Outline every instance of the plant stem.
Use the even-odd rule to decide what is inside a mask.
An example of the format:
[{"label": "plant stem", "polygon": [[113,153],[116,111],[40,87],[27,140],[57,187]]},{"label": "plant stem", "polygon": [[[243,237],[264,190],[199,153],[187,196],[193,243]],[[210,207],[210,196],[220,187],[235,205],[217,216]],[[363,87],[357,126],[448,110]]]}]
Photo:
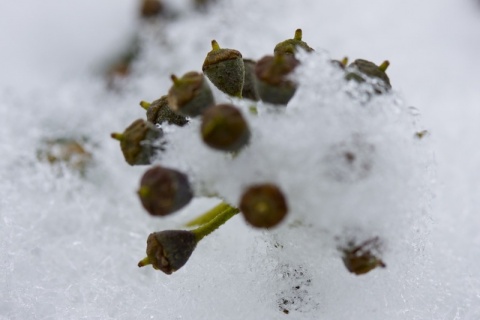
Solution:
[{"label": "plant stem", "polygon": [[218,215],[230,207],[227,203],[223,202],[221,202],[221,203],[214,207],[208,211],[193,219],[186,223],[185,226],[189,227],[198,226],[202,225],[210,221]]},{"label": "plant stem", "polygon": [[214,231],[239,212],[239,209],[226,204],[228,207],[220,213],[216,215],[213,219],[197,228],[193,230],[191,230],[195,235],[197,243],[205,237]]}]

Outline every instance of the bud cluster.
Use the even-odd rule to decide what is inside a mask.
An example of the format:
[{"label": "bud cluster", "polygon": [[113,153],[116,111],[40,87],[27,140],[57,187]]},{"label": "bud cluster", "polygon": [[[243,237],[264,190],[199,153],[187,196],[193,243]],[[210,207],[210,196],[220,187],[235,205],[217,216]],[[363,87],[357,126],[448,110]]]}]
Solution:
[{"label": "bud cluster", "polygon": [[[161,129],[167,125],[174,126],[176,130],[182,130],[198,120],[200,125],[198,134],[205,145],[216,152],[223,153],[233,161],[240,161],[238,155],[256,139],[247,118],[241,108],[233,103],[217,103],[209,83],[230,97],[231,102],[237,99],[247,99],[254,103],[261,100],[260,105],[269,105],[275,110],[283,110],[294,96],[299,85],[292,76],[301,63],[297,56],[301,52],[313,52],[312,48],[302,40],[302,30],[297,28],[293,39],[288,39],[276,45],[272,55],[266,55],[257,62],[243,57],[238,50],[223,48],[214,40],[202,66],[202,72],[190,71],[179,77],[171,75],[172,84],[167,93],[151,103],[144,101],[139,103],[146,111],[146,120],[137,120],[121,133],[113,133],[112,137],[120,141],[121,150],[127,163],[131,165],[153,165],[159,154],[169,150],[168,132]],[[240,212],[251,227],[267,229],[278,226],[287,217],[289,210],[289,199],[281,185],[272,181],[262,181],[242,186],[243,194],[235,205],[224,202],[187,224],[198,228],[191,230],[170,230],[151,233],[147,241],[147,256],[137,265],[141,267],[151,264],[154,268],[170,274],[184,265],[201,239],[212,232],[229,219]],[[146,171],[141,179],[138,194],[141,203],[147,212],[153,216],[166,216],[186,207],[195,196],[204,196],[192,184],[187,173],[156,164]],[[375,92],[382,94],[391,88],[389,79],[385,72],[388,61],[378,66],[366,60],[355,60],[349,67],[346,59],[332,62],[343,70],[345,79],[362,82],[373,78],[376,82]],[[363,274],[379,266],[384,267],[384,263],[361,246],[340,249],[347,269],[357,274]],[[342,151],[348,165],[356,169],[357,155],[350,151]],[[368,170],[361,164],[362,174]],[[255,103],[252,110],[257,110]]]}]

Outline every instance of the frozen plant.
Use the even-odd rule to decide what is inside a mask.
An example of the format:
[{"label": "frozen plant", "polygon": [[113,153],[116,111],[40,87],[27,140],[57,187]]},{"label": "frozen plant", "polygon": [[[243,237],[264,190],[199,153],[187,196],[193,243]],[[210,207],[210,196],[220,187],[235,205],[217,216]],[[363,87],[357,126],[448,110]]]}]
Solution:
[{"label": "frozen plant", "polygon": [[[302,251],[290,255],[302,270],[307,265],[320,265],[324,257],[333,255],[343,262],[347,270],[359,276],[389,264],[388,251],[407,250],[414,242],[413,227],[422,223],[426,153],[409,109],[393,90],[386,72],[389,61],[378,64],[359,58],[348,66],[348,59],[332,60],[326,53],[315,51],[302,39],[302,29],[296,29],[294,37],[276,45],[272,55],[268,55],[256,62],[244,58],[238,50],[220,48],[215,39],[202,67],[203,73],[192,70],[181,77],[171,76],[173,83],[168,93],[152,103],[142,101],[141,105],[147,110],[147,121],[137,120],[122,134],[112,134],[121,144],[125,158],[130,165],[155,165],[143,175],[138,193],[144,208],[154,216],[170,214],[188,205],[192,197],[216,197],[222,200],[220,204],[186,224],[185,229],[154,232],[147,238],[147,256],[138,263],[140,267],[149,265],[168,274],[177,271],[186,263],[199,241],[240,212],[251,227],[268,230],[264,235],[283,241],[306,241],[295,245],[308,247],[316,254],[302,255]],[[284,305],[296,299],[280,298]],[[247,95],[243,94],[247,81],[249,90]],[[220,92],[215,95],[211,82]],[[274,247],[283,251],[283,245],[279,244]],[[282,265],[288,265],[288,261],[277,261]],[[296,235],[301,228],[303,237]]]}]

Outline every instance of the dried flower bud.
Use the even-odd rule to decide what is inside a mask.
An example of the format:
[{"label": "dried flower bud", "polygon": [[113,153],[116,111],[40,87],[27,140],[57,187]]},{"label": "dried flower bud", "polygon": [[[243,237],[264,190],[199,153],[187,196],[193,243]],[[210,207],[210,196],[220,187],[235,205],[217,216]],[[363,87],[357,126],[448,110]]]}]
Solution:
[{"label": "dried flower bud", "polygon": [[255,74],[255,69],[256,61],[248,59],[243,59],[244,65],[245,70],[244,83],[242,91],[242,97],[248,99],[255,101],[259,101],[259,96],[257,88],[257,82]]},{"label": "dried flower bud", "polygon": [[207,108],[214,105],[214,99],[210,88],[203,74],[195,72],[188,72],[181,77],[180,79],[173,75],[171,77],[173,84],[168,93],[168,104],[172,109],[175,112],[182,115],[194,117],[199,115]]},{"label": "dried flower bud", "polygon": [[287,203],[282,191],[276,186],[272,184],[262,184],[250,186],[241,197],[239,208],[248,223],[257,228],[270,228],[275,226],[283,220],[288,211]]},{"label": "dried flower bud", "polygon": [[163,136],[163,132],[161,129],[150,123],[141,119],[138,119],[132,123],[129,127],[127,127],[123,133],[111,133],[112,138],[119,140],[122,152],[127,163],[131,165],[143,165],[151,163],[151,157],[158,151],[162,150],[162,146],[158,140]]},{"label": "dried flower bud", "polygon": [[212,148],[224,151],[238,151],[249,142],[250,132],[246,121],[239,110],[235,106],[228,104],[220,104],[206,109],[203,115],[201,129],[202,138],[205,143]]},{"label": "dried flower bud", "polygon": [[171,274],[181,268],[188,260],[196,247],[197,241],[194,232],[178,230],[168,230],[150,234],[147,240],[147,247],[146,251],[147,257],[139,262],[137,266],[142,267],[151,263],[154,269],[160,270],[167,274]]},{"label": "dried flower bud", "polygon": [[145,172],[141,180],[138,194],[143,206],[151,215],[158,216],[164,216],[174,212],[182,208],[188,204],[193,197],[193,193],[186,175],[176,170],[155,166]]},{"label": "dried flower bud", "polygon": [[374,269],[378,267],[385,268],[386,266],[384,262],[373,254],[371,251],[378,250],[380,245],[379,238],[375,237],[364,242],[359,245],[354,245],[352,241],[348,244],[347,248],[341,248],[343,255],[342,259],[348,271],[357,275],[365,274]]},{"label": "dried flower bud", "polygon": [[348,66],[355,71],[347,73],[346,78],[348,80],[354,80],[360,83],[366,81],[362,75],[372,78],[381,80],[381,83],[375,86],[375,92],[379,93],[390,90],[391,88],[390,80],[385,72],[389,65],[389,61],[385,61],[379,66],[378,66],[372,62],[366,60],[358,59]]},{"label": "dried flower bud", "polygon": [[258,82],[258,92],[262,101],[274,104],[285,105],[288,103],[295,93],[297,86],[293,81],[288,80],[288,76],[298,65],[300,62],[291,55],[277,55],[273,56],[266,56],[256,63],[255,72]]},{"label": "dried flower bud", "polygon": [[308,52],[314,51],[306,42],[302,41],[302,30],[298,28],[295,32],[294,38],[292,39],[288,39],[284,41],[277,44],[274,49],[274,54],[284,54],[295,55],[295,54],[298,50],[298,48],[302,48],[304,50]]},{"label": "dried flower bud", "polygon": [[244,75],[245,71],[242,56],[239,51],[231,49],[222,49],[215,40],[212,40],[212,50],[207,55],[203,65],[202,69],[205,74],[216,87],[223,92],[231,96],[242,97],[242,90],[244,83]]},{"label": "dried flower bud", "polygon": [[159,99],[152,102],[153,103],[148,103],[144,101],[140,102],[140,105],[147,111],[146,115],[148,121],[154,124],[161,124],[165,122],[170,124],[174,124],[179,126],[183,126],[188,123],[188,120],[183,116],[176,113],[169,107],[168,103],[168,99],[166,95]]}]

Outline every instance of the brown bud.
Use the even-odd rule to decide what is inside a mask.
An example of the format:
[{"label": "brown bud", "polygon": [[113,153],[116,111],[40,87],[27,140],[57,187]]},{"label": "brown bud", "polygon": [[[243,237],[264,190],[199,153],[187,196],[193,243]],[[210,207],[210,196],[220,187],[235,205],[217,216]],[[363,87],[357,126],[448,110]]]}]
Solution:
[{"label": "brown bud", "polygon": [[163,12],[164,8],[163,4],[158,0],[144,0],[142,1],[141,12],[141,16],[144,18],[148,18],[155,17],[159,15]]},{"label": "brown bud", "polygon": [[389,78],[385,72],[390,62],[386,61],[379,66],[378,66],[372,62],[362,59],[358,59],[349,65],[349,68],[353,70],[347,74],[346,77],[347,80],[354,80],[360,83],[365,81],[364,76],[381,80],[381,83],[375,85],[375,92],[379,93],[390,90],[391,86]]},{"label": "brown bud", "polygon": [[244,65],[241,53],[239,51],[232,49],[226,49],[220,48],[217,42],[213,39],[212,44],[212,50],[208,53],[203,65],[202,69],[205,74],[216,87],[223,92],[231,96],[241,97],[243,85],[244,85]]},{"label": "brown bud", "polygon": [[288,79],[288,77],[298,65],[299,61],[290,55],[278,55],[274,56],[266,56],[256,63],[255,72],[258,82],[258,92],[262,101],[274,104],[282,105],[286,105],[295,93],[297,86],[294,82]]},{"label": "brown bud", "polygon": [[207,108],[214,105],[214,99],[210,88],[203,74],[195,72],[189,72],[178,78],[174,75],[171,76],[173,84],[168,93],[168,104],[172,109],[175,112],[182,115],[194,117],[199,115]]},{"label": "brown bud", "polygon": [[166,230],[168,231],[157,232],[150,234],[147,240],[146,258],[139,262],[138,266],[142,267],[151,263],[154,269],[160,270],[167,274],[171,274],[181,268],[186,263],[196,247],[197,242],[194,233],[189,231],[175,230]]},{"label": "brown bud", "polygon": [[248,223],[257,228],[270,228],[279,224],[285,217],[288,211],[287,203],[282,191],[276,186],[272,184],[262,184],[250,186],[241,197],[239,208]]},{"label": "brown bud", "polygon": [[112,138],[119,140],[122,152],[127,163],[131,165],[141,165],[150,164],[152,156],[159,151],[163,149],[159,141],[159,140],[163,135],[163,131],[151,123],[148,122],[141,119],[138,119],[132,123],[129,127],[127,127],[123,133],[111,133]]},{"label": "brown bud", "polygon": [[188,123],[188,120],[183,116],[174,112],[168,104],[168,99],[166,95],[159,99],[154,101],[148,106],[147,111],[147,120],[155,124],[161,124],[165,122],[170,124],[174,124],[179,126],[183,126]]},{"label": "brown bud", "polygon": [[347,270],[354,274],[359,275],[365,274],[378,267],[385,268],[386,266],[384,262],[375,255],[372,251],[378,250],[380,245],[379,238],[375,237],[364,242],[358,245],[354,245],[351,241],[346,248],[341,249],[343,253],[342,259]]},{"label": "brown bud", "polygon": [[308,52],[314,51],[306,42],[302,41],[302,30],[298,28],[295,32],[295,35],[293,39],[288,39],[284,41],[277,44],[274,49],[274,54],[282,54],[295,55],[295,54],[298,50],[298,48],[302,48],[304,50]]},{"label": "brown bud", "polygon": [[228,104],[220,104],[206,109],[203,115],[201,127],[202,140],[209,146],[215,149],[225,151],[237,151],[248,143],[250,136],[250,131],[246,121],[239,110],[235,106]]},{"label": "brown bud", "polygon": [[259,101],[259,96],[257,88],[257,82],[255,74],[255,69],[256,61],[248,59],[243,59],[244,65],[245,70],[244,83],[242,91],[242,97],[248,99],[255,101]]},{"label": "brown bud", "polygon": [[158,216],[164,216],[174,212],[184,207],[190,202],[193,197],[193,193],[186,175],[176,170],[155,166],[145,172],[141,180],[138,194],[143,206],[151,215]]}]

